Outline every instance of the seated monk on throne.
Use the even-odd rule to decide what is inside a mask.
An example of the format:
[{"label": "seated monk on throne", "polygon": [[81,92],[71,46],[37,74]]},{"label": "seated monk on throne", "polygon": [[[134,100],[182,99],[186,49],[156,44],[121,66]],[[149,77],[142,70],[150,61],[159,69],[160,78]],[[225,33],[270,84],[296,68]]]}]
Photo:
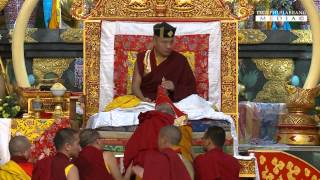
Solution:
[{"label": "seated monk on throne", "polygon": [[153,40],[154,48],[138,54],[133,75],[132,84],[132,90],[133,94],[143,101],[150,102],[155,101],[158,86],[160,85],[166,89],[169,97],[174,102],[179,101],[192,94],[196,94],[196,84],[194,75],[185,56],[173,50],[174,40],[175,30],[177,29],[165,22],[154,25],[154,36]]}]

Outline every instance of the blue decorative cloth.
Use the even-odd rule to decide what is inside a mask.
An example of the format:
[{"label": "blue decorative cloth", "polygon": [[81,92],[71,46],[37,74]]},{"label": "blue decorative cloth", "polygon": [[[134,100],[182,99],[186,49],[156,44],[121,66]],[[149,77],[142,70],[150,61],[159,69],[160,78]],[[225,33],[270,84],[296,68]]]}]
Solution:
[{"label": "blue decorative cloth", "polygon": [[52,11],[52,0],[43,0],[43,7],[44,19],[45,27],[48,28],[51,17]]}]

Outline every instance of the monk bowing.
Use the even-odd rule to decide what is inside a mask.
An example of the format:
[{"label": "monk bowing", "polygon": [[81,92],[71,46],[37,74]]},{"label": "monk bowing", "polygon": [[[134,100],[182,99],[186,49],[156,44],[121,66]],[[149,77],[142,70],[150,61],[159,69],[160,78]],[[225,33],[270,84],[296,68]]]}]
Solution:
[{"label": "monk bowing", "polygon": [[185,56],[173,50],[174,44],[174,36],[177,29],[165,22],[157,24],[153,27],[154,34],[153,41],[154,48],[138,54],[133,75],[132,84],[132,90],[133,94],[142,100],[147,102],[154,101],[157,93],[157,89],[159,85],[163,86],[167,91],[172,101],[176,102],[192,94],[196,94],[196,87],[195,78],[187,60]]},{"label": "monk bowing", "polygon": [[166,96],[165,90],[162,86],[158,86],[158,93],[156,101],[156,105],[155,110],[142,113],[138,116],[139,120],[139,125],[133,134],[128,141],[125,148],[124,157],[124,164],[126,169],[133,160],[133,165],[140,164],[146,151],[151,150],[158,150],[158,139],[159,133],[161,128],[170,125],[176,125],[180,127],[185,132],[182,132],[184,139],[187,139],[188,143],[186,143],[183,141],[179,142],[181,147],[182,154],[189,159],[191,146],[191,127],[188,127],[190,130],[186,132],[184,123],[187,119],[186,115],[182,112],[176,107],[174,105],[167,95]]},{"label": "monk bowing", "polygon": [[239,179],[239,175],[240,167],[238,160],[232,156],[227,154],[223,152],[223,147],[225,140],[225,132],[223,128],[216,126],[212,126],[207,129],[204,135],[203,140],[203,146],[206,153],[195,158],[194,162],[195,174],[195,180],[215,180],[217,179],[222,180],[235,180]]},{"label": "monk bowing", "polygon": [[141,165],[137,165],[133,166],[133,171],[143,180],[189,180],[193,179],[193,171],[192,164],[182,156],[180,149],[178,145],[181,139],[181,133],[179,128],[175,126],[166,126],[161,129],[159,133],[158,144],[159,150],[150,150],[145,152],[145,155]]},{"label": "monk bowing", "polygon": [[78,168],[72,163],[72,159],[77,157],[81,148],[80,147],[79,142],[80,140],[78,131],[70,128],[66,128],[59,130],[56,134],[54,138],[54,144],[57,151],[56,155],[39,160],[35,165],[33,173],[32,180],[79,180],[79,175]]},{"label": "monk bowing", "polygon": [[130,179],[131,171],[131,167],[129,167],[124,177],[121,175],[120,170],[114,155],[110,152],[103,151],[104,144],[99,140],[101,139],[100,135],[98,131],[93,129],[84,129],[80,134],[80,144],[83,149],[81,151],[75,163],[79,170],[80,179],[83,180],[114,180]]},{"label": "monk bowing", "polygon": [[31,148],[31,144],[27,138],[23,136],[16,136],[11,139],[9,143],[10,161],[0,167],[0,179],[5,180],[20,180],[18,179],[25,180],[30,180],[32,175],[32,171],[33,167],[32,163],[28,162],[28,160],[30,156]]}]

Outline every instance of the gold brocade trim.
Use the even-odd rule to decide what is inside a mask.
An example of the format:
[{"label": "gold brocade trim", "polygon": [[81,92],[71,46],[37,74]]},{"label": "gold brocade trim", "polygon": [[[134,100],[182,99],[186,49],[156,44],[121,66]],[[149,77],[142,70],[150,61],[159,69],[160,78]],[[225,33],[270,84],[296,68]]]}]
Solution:
[{"label": "gold brocade trim", "polygon": [[293,44],[312,44],[312,34],[310,30],[291,30],[292,33],[297,36],[297,39],[291,42]]},{"label": "gold brocade trim", "polygon": [[86,104],[85,115],[85,123],[88,118],[99,110],[99,102],[100,80],[100,51],[101,29],[101,21],[85,21],[84,24],[84,72],[84,87],[83,89],[85,97]]},{"label": "gold brocade trim", "polygon": [[118,18],[122,19],[135,18],[158,17],[177,18],[187,17],[198,18],[208,18],[220,20],[222,19],[227,20],[245,19],[250,16],[253,12],[253,6],[246,0],[239,0],[238,11],[238,16],[232,14],[230,8],[226,5],[224,1],[218,0],[177,0],[173,1],[157,0],[107,0],[109,1],[100,0],[96,3],[96,7],[90,10],[90,14],[87,14],[84,10],[84,5],[82,0],[76,0],[73,4],[71,10],[73,17],[79,20],[92,19]]},{"label": "gold brocade trim", "polygon": [[258,92],[258,93],[255,100],[261,102],[284,103],[286,102],[288,95],[288,94],[285,87],[287,84],[288,79],[292,76],[294,69],[294,64],[292,59],[286,58],[277,58],[273,59],[253,59],[252,61],[256,64],[257,68],[258,69],[263,72],[264,76],[267,80],[267,81],[264,85],[262,90]]},{"label": "gold brocade trim", "polygon": [[237,58],[237,22],[233,21],[227,22],[222,21],[221,26],[221,51],[222,49],[221,56],[221,108],[222,112],[227,113],[238,113],[237,90],[237,75],[238,71]]},{"label": "gold brocade trim", "polygon": [[238,161],[239,163],[241,168],[240,169],[239,177],[256,177],[255,168],[255,159],[248,160],[244,160],[240,159]]},{"label": "gold brocade trim", "polygon": [[70,28],[68,29],[67,29],[60,34],[60,38],[64,41],[70,43],[82,43],[83,39],[82,37],[83,35],[83,31],[82,29],[78,29]]},{"label": "gold brocade trim", "polygon": [[242,29],[244,30],[239,30],[238,41],[239,39],[239,44],[257,44],[262,43],[267,39],[267,35],[260,30],[258,29]]},{"label": "gold brocade trim", "polygon": [[235,126],[237,134],[238,134],[239,129],[238,122],[238,117],[239,117],[238,113],[226,113],[226,114],[231,116],[233,119],[235,123]]}]

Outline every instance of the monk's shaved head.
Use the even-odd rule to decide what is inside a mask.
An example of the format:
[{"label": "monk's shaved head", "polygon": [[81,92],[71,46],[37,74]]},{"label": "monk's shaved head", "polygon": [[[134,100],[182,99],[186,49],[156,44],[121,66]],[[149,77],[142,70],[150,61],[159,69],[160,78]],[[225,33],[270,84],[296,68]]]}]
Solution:
[{"label": "monk's shaved head", "polygon": [[82,131],[81,130],[80,137],[80,145],[82,148],[90,144],[92,144],[96,142],[96,140],[100,138],[100,135],[98,131],[94,129],[86,129]]},{"label": "monk's shaved head", "polygon": [[31,147],[31,143],[30,142],[25,136],[16,136],[12,138],[9,143],[9,151],[11,156],[20,156],[24,154],[25,152],[29,151]]},{"label": "monk's shaved head", "polygon": [[181,139],[181,132],[179,128],[175,126],[171,125],[172,126],[166,126],[162,128],[161,129],[159,133],[159,138],[166,137],[169,141],[171,144],[172,145],[178,145],[180,143]]},{"label": "monk's shaved head", "polygon": [[172,108],[171,108],[169,104],[165,103],[161,103],[163,104],[157,105],[155,109],[160,112],[167,113],[168,114],[175,115],[175,113]]},{"label": "monk's shaved head", "polygon": [[62,128],[64,129],[60,129],[56,134],[53,141],[54,141],[54,144],[57,151],[61,150],[64,145],[68,143],[71,144],[75,141],[78,134],[78,131],[71,128]]},{"label": "monk's shaved head", "polygon": [[225,131],[222,127],[216,126],[212,126],[208,128],[204,135],[205,140],[206,139],[210,139],[212,142],[214,144],[219,147],[223,147],[223,146],[225,142],[226,135]]}]

